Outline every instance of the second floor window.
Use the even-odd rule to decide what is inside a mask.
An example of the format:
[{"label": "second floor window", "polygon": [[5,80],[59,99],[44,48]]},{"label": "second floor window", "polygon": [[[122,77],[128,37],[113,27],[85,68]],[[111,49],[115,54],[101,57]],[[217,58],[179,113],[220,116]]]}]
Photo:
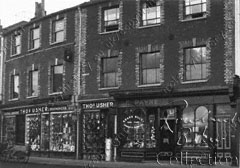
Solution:
[{"label": "second floor window", "polygon": [[203,80],[207,78],[207,63],[206,52],[206,48],[205,46],[201,46],[201,47],[188,48],[184,49],[184,64],[185,62],[184,69],[185,67],[184,80],[186,81]]},{"label": "second floor window", "polygon": [[192,19],[190,18],[194,18],[203,17],[207,10],[207,7],[206,0],[185,0],[185,15],[186,17]]},{"label": "second floor window", "polygon": [[12,55],[20,54],[21,50],[21,34],[17,34],[13,36],[12,39]]},{"label": "second floor window", "polygon": [[55,65],[51,67],[51,79],[52,79],[51,83],[52,93],[61,92],[63,91],[63,65]]},{"label": "second floor window", "polygon": [[141,58],[140,63],[141,70],[140,81],[142,85],[153,84],[159,84],[160,82],[160,65],[164,64],[163,63],[163,59],[160,54],[160,52],[154,52],[152,53],[147,53],[141,54]]},{"label": "second floor window", "polygon": [[118,30],[119,28],[119,7],[113,7],[115,8],[105,9],[104,12],[104,24],[105,32]]},{"label": "second floor window", "polygon": [[142,23],[144,27],[146,25],[159,24],[161,20],[161,9],[160,0],[149,0],[145,2],[144,1],[142,8]]},{"label": "second floor window", "polygon": [[117,79],[118,71],[117,60],[118,62],[118,57],[109,57],[105,58],[102,58],[102,87],[117,87],[118,85]]},{"label": "second floor window", "polygon": [[39,84],[37,83],[39,83],[38,78],[39,78],[39,74],[38,70],[32,70],[34,71],[29,71],[29,89],[28,96],[38,96],[39,93],[38,88]]},{"label": "second floor window", "polygon": [[11,99],[15,99],[19,98],[19,75],[17,74],[13,75],[11,75],[11,80],[10,78],[11,82],[10,87],[11,85],[10,90],[10,97]]},{"label": "second floor window", "polygon": [[52,30],[52,43],[59,42],[65,41],[64,40],[64,19],[60,19],[60,20],[53,21]]},{"label": "second floor window", "polygon": [[35,49],[40,47],[40,27],[37,27],[30,30],[30,49]]}]

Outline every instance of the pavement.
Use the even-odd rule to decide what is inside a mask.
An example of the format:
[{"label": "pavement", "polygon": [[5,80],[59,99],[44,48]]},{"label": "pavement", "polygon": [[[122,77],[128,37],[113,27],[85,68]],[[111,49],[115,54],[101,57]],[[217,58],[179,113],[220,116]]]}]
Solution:
[{"label": "pavement", "polygon": [[158,163],[157,161],[152,161],[132,162],[122,162],[116,161],[118,162],[111,161],[109,162],[105,161],[101,161],[81,160],[68,159],[58,158],[54,158],[34,157],[30,157],[29,162],[29,163],[42,164],[55,165],[59,165],[64,166],[64,165],[77,167],[90,168],[125,168],[129,167],[134,168],[159,168],[157,167],[166,168],[198,168],[209,167],[220,168],[218,167],[227,168],[236,168],[236,166],[232,166],[228,163],[223,163],[218,162],[214,165],[207,164],[203,165],[192,164],[182,164],[178,162],[179,163],[171,163],[167,161],[162,161]]}]

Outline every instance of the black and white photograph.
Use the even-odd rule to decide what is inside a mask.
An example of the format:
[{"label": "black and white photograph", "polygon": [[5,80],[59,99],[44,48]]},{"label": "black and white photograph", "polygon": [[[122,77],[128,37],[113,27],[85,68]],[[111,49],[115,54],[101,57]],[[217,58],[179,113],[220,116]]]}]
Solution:
[{"label": "black and white photograph", "polygon": [[0,5],[0,168],[144,168],[233,168],[240,168],[240,0],[19,0],[1,0]]}]

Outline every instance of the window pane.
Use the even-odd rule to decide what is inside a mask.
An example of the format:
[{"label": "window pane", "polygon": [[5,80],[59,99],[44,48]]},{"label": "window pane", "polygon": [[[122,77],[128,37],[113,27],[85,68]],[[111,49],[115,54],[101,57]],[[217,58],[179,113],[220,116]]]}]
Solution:
[{"label": "window pane", "polygon": [[197,63],[201,63],[201,53],[202,49],[200,47],[198,48],[193,48],[191,51],[192,62],[193,64]]},{"label": "window pane", "polygon": [[207,5],[206,4],[202,4],[202,12],[206,12],[207,11],[206,7]]},{"label": "window pane", "polygon": [[191,67],[192,66],[188,65],[186,67],[186,73],[185,71],[186,79],[187,80],[191,80]]},{"label": "window pane", "polygon": [[14,98],[17,98],[19,94],[19,77],[20,76],[16,75],[14,77],[14,89],[13,87],[14,91],[13,89],[14,93]]},{"label": "window pane", "polygon": [[36,39],[40,37],[39,34],[39,28],[35,28],[37,29],[33,29],[33,39]]},{"label": "window pane", "polygon": [[197,4],[201,3],[201,0],[190,0],[191,5]]},{"label": "window pane", "polygon": [[186,7],[186,15],[189,15],[190,13],[190,7],[188,7],[190,6]]},{"label": "window pane", "polygon": [[57,33],[56,34],[56,42],[60,42],[64,40],[64,32],[62,31]]},{"label": "window pane", "polygon": [[185,49],[185,63],[187,64],[191,64],[192,63],[191,59],[191,55],[190,52],[191,54],[191,49]]},{"label": "window pane", "polygon": [[151,7],[153,8],[147,8],[147,19],[152,19],[157,17],[156,14],[156,7]]},{"label": "window pane", "polygon": [[112,57],[114,58],[104,58],[103,62],[104,62],[103,72],[116,72],[117,70],[117,57]]},{"label": "window pane", "polygon": [[64,21],[62,20],[58,20],[60,21],[56,21],[55,24],[55,31],[59,31],[64,30]]},{"label": "window pane", "polygon": [[53,73],[53,92],[61,92],[62,90],[63,74],[63,66],[61,65],[59,66],[54,66]]},{"label": "window pane", "polygon": [[34,40],[34,48],[39,48],[40,46],[40,40],[38,39],[36,40]]},{"label": "window pane", "polygon": [[20,45],[21,43],[21,36],[19,35],[17,36],[15,36],[15,40],[16,46]]},{"label": "window pane", "polygon": [[108,73],[104,74],[104,86],[108,87],[112,87],[117,86],[116,83],[117,85],[116,78],[116,73]]},{"label": "window pane", "polygon": [[201,7],[201,5],[194,5],[194,7],[193,5],[191,9],[192,11],[190,12],[194,14],[195,13],[201,13],[202,12]]},{"label": "window pane", "polygon": [[202,64],[202,78],[205,79],[207,78],[207,64]]},{"label": "window pane", "polygon": [[193,80],[202,79],[201,72],[201,64],[194,64],[196,65],[192,65],[191,68],[191,79]]},{"label": "window pane", "polygon": [[38,71],[33,71],[32,74],[32,96],[37,96],[38,94]]}]

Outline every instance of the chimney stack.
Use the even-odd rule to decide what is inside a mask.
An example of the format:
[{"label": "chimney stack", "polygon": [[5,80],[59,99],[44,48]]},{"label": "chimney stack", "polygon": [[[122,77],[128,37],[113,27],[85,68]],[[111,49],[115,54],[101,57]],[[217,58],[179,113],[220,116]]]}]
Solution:
[{"label": "chimney stack", "polygon": [[42,0],[41,3],[35,2],[35,15],[34,19],[44,17],[46,14],[45,8],[45,4],[44,0]]}]

